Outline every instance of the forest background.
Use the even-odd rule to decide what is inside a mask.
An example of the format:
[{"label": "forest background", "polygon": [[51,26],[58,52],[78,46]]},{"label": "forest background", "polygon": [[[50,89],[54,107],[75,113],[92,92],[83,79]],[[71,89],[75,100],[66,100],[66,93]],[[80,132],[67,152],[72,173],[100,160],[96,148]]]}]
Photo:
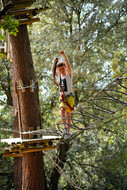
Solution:
[{"label": "forest background", "polygon": [[[58,127],[57,123],[61,123],[60,114],[58,108],[58,102],[59,92],[53,81],[51,70],[52,63],[55,57],[59,57],[59,51],[64,50],[69,60],[73,73],[73,90],[75,97],[75,110],[72,115],[72,119],[71,132],[79,132],[79,135],[74,138],[67,153],[66,161],[64,168],[60,174],[60,178],[58,184],[58,189],[74,189],[78,188],[88,190],[123,190],[127,189],[127,153],[126,149],[127,145],[126,110],[127,90],[126,86],[127,82],[127,75],[126,71],[127,67],[127,4],[126,0],[106,0],[108,1],[82,0],[52,1],[36,1],[33,7],[47,6],[51,9],[39,14],[41,21],[28,26],[31,48],[36,74],[36,78],[39,79],[41,111],[43,129],[48,127],[49,131],[53,127]],[[5,138],[12,137],[12,134],[2,131],[2,128],[13,129],[12,100],[12,87],[11,64],[5,59],[1,59],[0,68],[0,103],[1,107],[0,118],[0,124],[1,132],[0,138]],[[0,154],[0,190],[13,189],[13,158],[2,158],[2,154]],[[50,178],[53,165],[53,159],[57,157],[57,151],[49,151],[44,158],[45,169],[47,180],[47,186],[50,186]],[[62,130],[62,125],[59,125],[60,130]]]}]

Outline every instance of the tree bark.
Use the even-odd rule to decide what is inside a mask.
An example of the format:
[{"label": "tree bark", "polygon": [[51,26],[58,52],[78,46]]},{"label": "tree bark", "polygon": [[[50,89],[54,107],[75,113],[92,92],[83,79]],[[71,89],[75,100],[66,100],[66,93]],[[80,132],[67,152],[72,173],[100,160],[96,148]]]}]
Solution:
[{"label": "tree bark", "polygon": [[[20,25],[18,29],[19,29],[17,36],[10,35],[11,43],[12,45],[13,59],[15,70],[16,79],[19,86],[19,80],[23,81],[24,85],[28,86],[30,85],[30,81],[32,78],[35,82],[35,76],[32,57],[31,52],[29,39],[28,35],[27,26],[25,25]],[[25,190],[44,190],[44,176],[43,163],[43,159],[42,152],[37,152],[35,153],[27,153],[23,155],[22,160],[22,189]],[[26,92],[22,92],[22,90],[21,89],[17,89],[19,96],[20,110],[21,120],[21,124],[22,130],[27,131],[29,130],[29,127],[33,127],[35,131],[39,125],[40,127],[41,121],[39,110],[38,95],[38,90],[34,88],[34,92],[30,92],[30,88],[26,88]]]},{"label": "tree bark", "polygon": [[[22,190],[22,157],[15,157],[14,160],[14,188],[18,190]],[[13,114],[15,110],[14,109],[17,108],[17,96],[15,92],[15,82],[17,81],[16,77],[15,66],[13,62],[12,65],[12,71],[13,85]],[[13,125],[13,129],[15,130],[19,130],[18,115],[19,114],[17,114],[14,119]],[[16,138],[20,137],[19,133],[13,133],[13,137]]]}]

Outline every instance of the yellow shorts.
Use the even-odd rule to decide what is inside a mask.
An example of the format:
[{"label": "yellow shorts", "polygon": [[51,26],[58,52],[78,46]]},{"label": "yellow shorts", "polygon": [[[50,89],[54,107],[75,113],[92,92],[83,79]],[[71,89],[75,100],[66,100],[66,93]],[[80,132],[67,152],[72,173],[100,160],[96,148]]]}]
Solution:
[{"label": "yellow shorts", "polygon": [[[61,96],[59,98],[59,107],[61,110],[61,107],[64,107],[67,113],[70,113],[72,110],[65,104],[67,103],[64,103]],[[66,97],[65,95],[66,102],[67,101],[72,108],[74,107],[74,99],[73,95],[71,95],[69,96]]]}]

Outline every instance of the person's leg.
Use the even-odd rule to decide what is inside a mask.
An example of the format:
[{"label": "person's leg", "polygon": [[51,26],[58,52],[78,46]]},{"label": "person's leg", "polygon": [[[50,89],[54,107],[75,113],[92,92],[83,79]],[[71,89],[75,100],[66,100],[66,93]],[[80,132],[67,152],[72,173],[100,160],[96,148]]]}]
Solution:
[{"label": "person's leg", "polygon": [[66,125],[68,133],[69,135],[71,121],[71,117],[70,113],[66,112],[65,116],[66,114]]},{"label": "person's leg", "polygon": [[63,126],[66,127],[66,123],[65,114],[65,108],[63,107],[60,108],[61,112],[61,117]]}]

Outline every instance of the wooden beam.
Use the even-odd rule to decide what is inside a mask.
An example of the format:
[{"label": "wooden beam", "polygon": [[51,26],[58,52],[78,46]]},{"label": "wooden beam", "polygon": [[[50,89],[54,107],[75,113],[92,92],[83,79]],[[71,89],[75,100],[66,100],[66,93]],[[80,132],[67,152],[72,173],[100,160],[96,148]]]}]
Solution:
[{"label": "wooden beam", "polygon": [[[20,10],[22,9],[18,10],[10,11],[7,13],[10,15],[18,15],[31,14],[33,11],[33,13],[36,12],[37,14],[50,8],[46,7],[44,8],[40,8],[30,9]],[[3,17],[2,16],[2,18],[3,18]]]},{"label": "wooden beam", "polygon": [[21,3],[32,2],[32,3],[36,1],[37,0],[13,0],[14,2],[15,3],[20,2]]},{"label": "wooden beam", "polygon": [[10,10],[14,10],[23,8],[30,7],[33,3],[35,1],[24,1],[26,2],[20,1],[16,1],[18,2],[14,2],[14,4],[12,8],[10,8]]},{"label": "wooden beam", "polygon": [[50,150],[57,149],[57,146],[52,146],[50,147],[44,147],[40,148],[42,147],[29,148],[25,150],[23,150],[19,153],[21,153],[24,154],[22,153],[35,152],[47,150]]},{"label": "wooden beam", "polygon": [[24,155],[20,153],[3,153],[3,158],[8,157],[22,157]]},{"label": "wooden beam", "polygon": [[7,154],[10,153],[19,153],[30,152],[46,150],[52,149],[56,149],[57,147],[56,143],[55,145],[51,144],[50,146],[47,142],[47,145],[44,144],[36,146],[34,145],[32,145],[28,147],[22,147],[24,146],[20,147],[16,146],[11,146],[3,148],[3,153]]},{"label": "wooden beam", "polygon": [[[37,133],[37,138],[41,138],[41,134],[39,133]],[[37,130],[40,130],[40,126],[37,126]]]},{"label": "wooden beam", "polygon": [[1,139],[2,144],[3,143],[7,143],[11,145],[11,144],[15,145],[13,144],[19,144],[28,143],[29,144],[34,143],[38,143],[52,141],[57,141],[62,140],[64,139],[60,136],[42,136],[41,138],[37,139],[25,139],[17,138],[5,139]]},{"label": "wooden beam", "polygon": [[40,18],[35,18],[29,19],[25,18],[27,19],[20,19],[18,20],[20,25],[25,25],[23,24],[30,25],[35,22],[39,22],[40,20]]},{"label": "wooden beam", "polygon": [[31,152],[37,152],[47,150],[52,150],[57,149],[57,146],[53,146],[51,147],[42,147],[28,148],[29,149],[19,151],[19,153],[17,152],[11,152],[3,153],[3,157],[22,157],[23,155],[23,154]]},{"label": "wooden beam", "polygon": [[19,80],[19,84],[22,90],[22,92],[26,92],[25,88],[24,87],[23,81],[21,80]]},{"label": "wooden beam", "polygon": [[29,18],[33,18],[31,17],[35,16],[41,12],[47,10],[49,8],[41,8],[39,9],[35,9],[28,14],[27,17]]},{"label": "wooden beam", "polygon": [[[31,132],[29,135],[29,139],[33,139],[34,136]],[[34,127],[29,127],[29,131],[34,131]]]},{"label": "wooden beam", "polygon": [[[58,136],[44,136],[38,139],[23,139],[19,138],[7,139],[1,139],[1,142],[6,142],[11,145],[11,146],[3,148],[2,151],[3,149],[3,157],[18,157],[22,156],[22,154],[30,152],[36,152],[40,151],[49,150],[57,149],[58,147],[57,143],[55,142],[62,139],[62,137]],[[38,146],[33,146],[33,144],[35,144]]]},{"label": "wooden beam", "polygon": [[33,79],[31,80],[30,81],[30,92],[34,92],[34,83],[33,85],[34,81]]},{"label": "wooden beam", "polygon": [[19,98],[19,94],[17,88],[17,82],[15,82],[15,92],[17,95],[17,100],[18,114],[18,120],[20,132],[20,137],[21,139],[23,135],[21,133],[22,128],[21,121],[21,116],[20,107]]},{"label": "wooden beam", "polygon": [[18,114],[18,108],[16,106],[14,109],[14,112],[15,118]]}]

